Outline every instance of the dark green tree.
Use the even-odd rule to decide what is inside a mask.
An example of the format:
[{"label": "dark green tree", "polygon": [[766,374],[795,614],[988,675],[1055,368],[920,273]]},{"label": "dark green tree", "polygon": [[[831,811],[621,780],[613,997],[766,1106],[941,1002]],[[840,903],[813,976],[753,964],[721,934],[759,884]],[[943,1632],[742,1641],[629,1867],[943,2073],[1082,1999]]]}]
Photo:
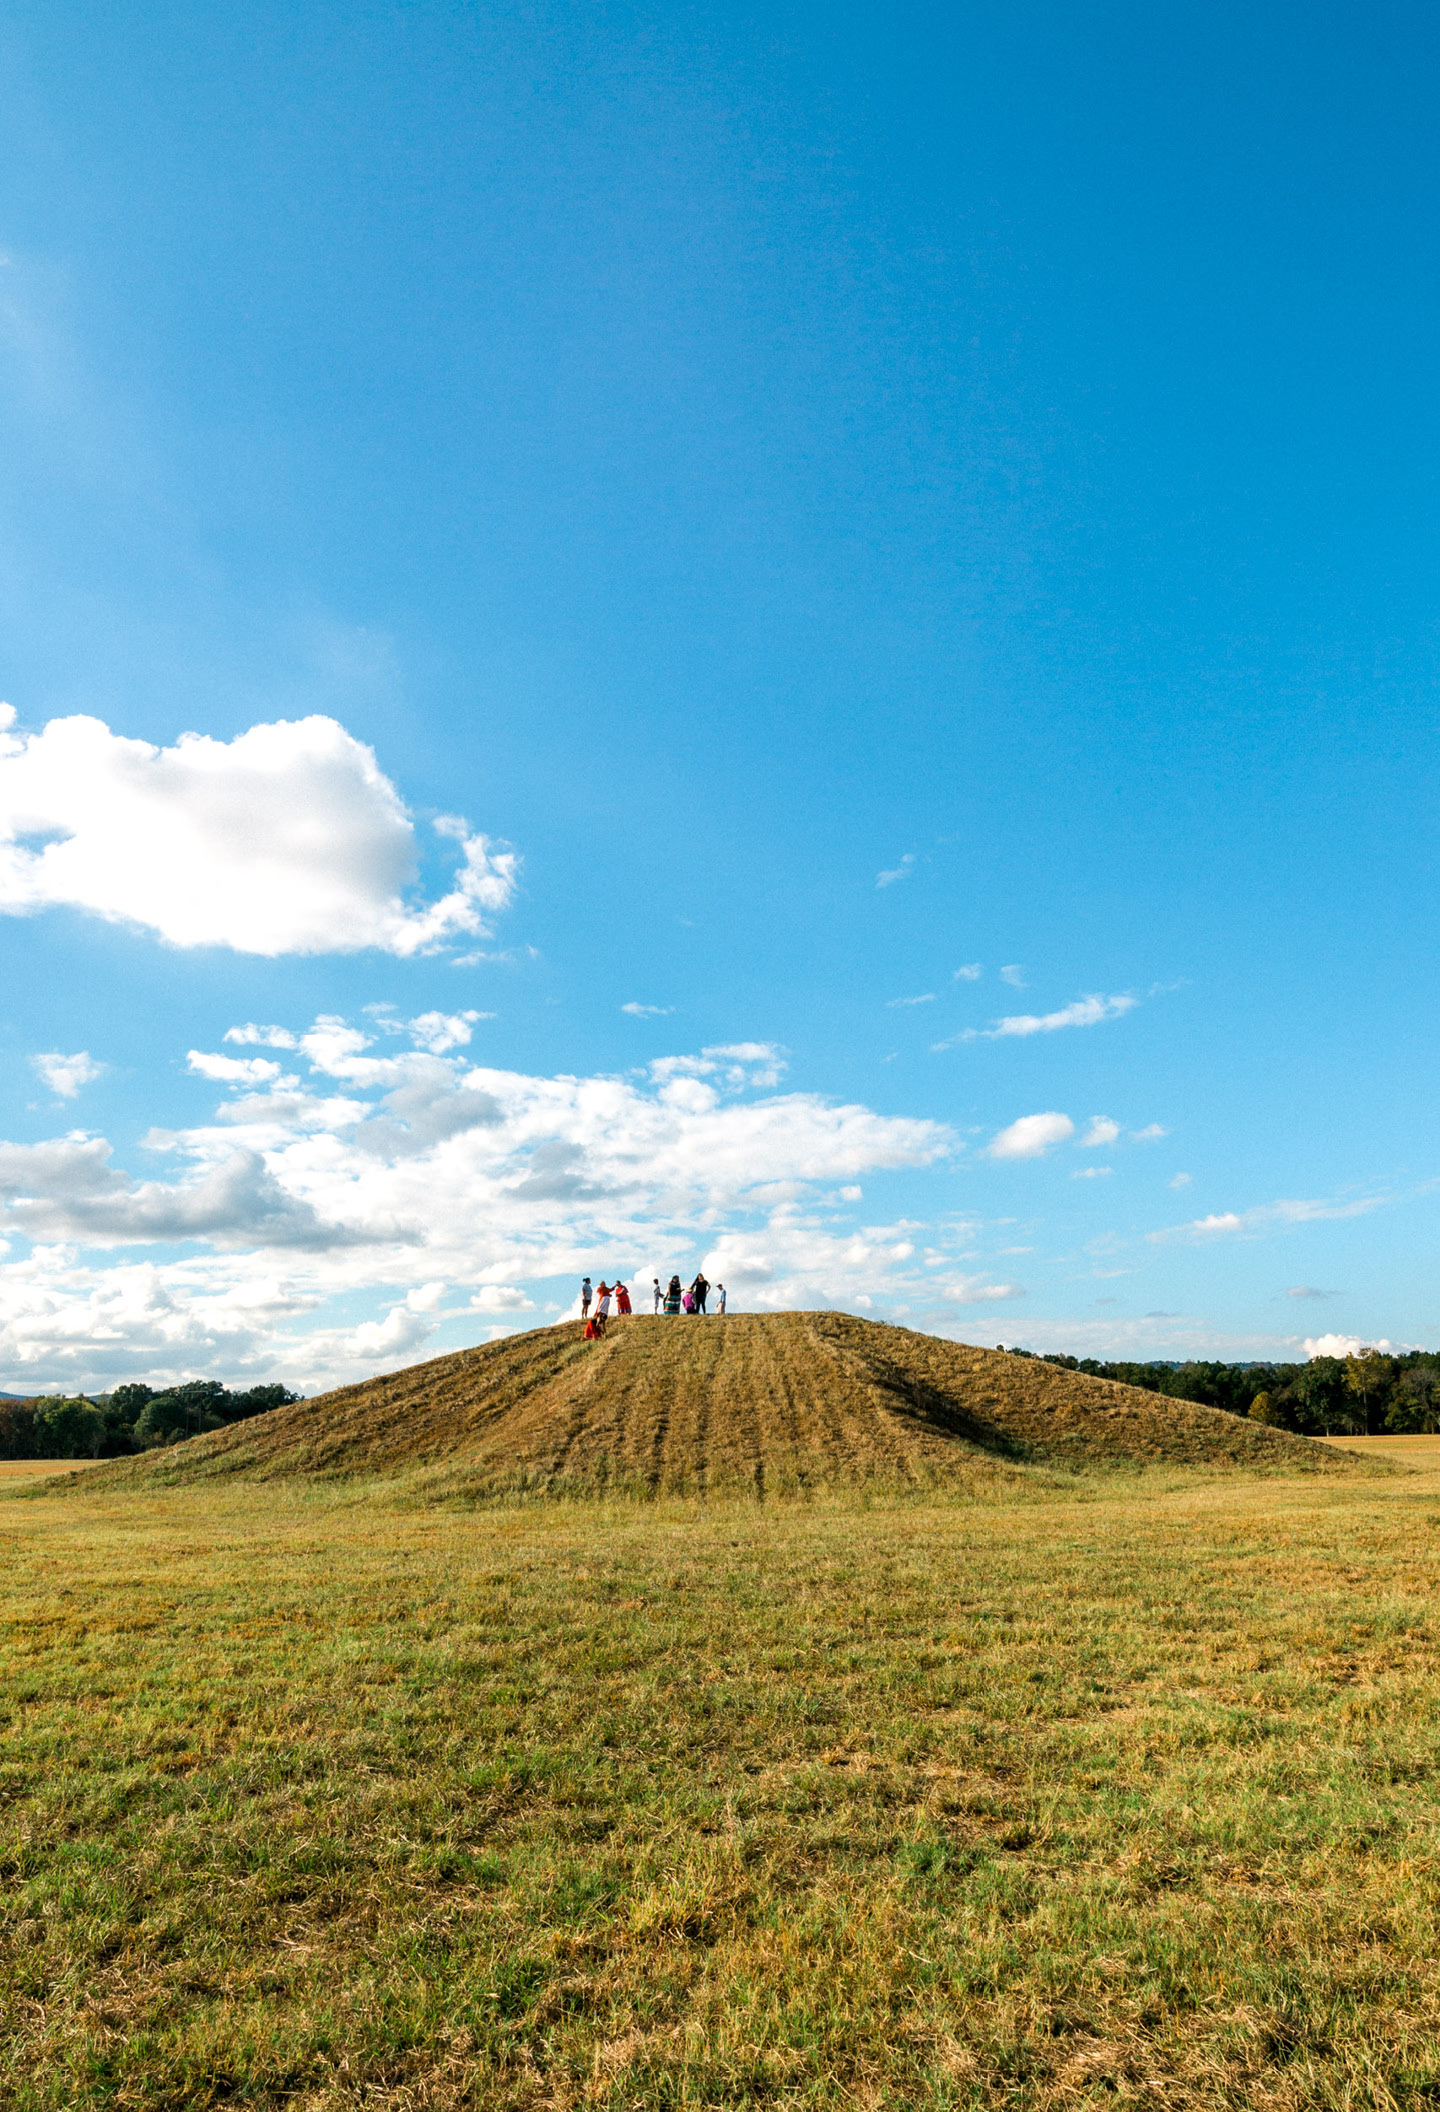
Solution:
[{"label": "dark green tree", "polygon": [[38,1441],[38,1456],[58,1458],[98,1457],[104,1443],[107,1425],[103,1414],[89,1399],[78,1396],[47,1401],[36,1418],[36,1434]]}]

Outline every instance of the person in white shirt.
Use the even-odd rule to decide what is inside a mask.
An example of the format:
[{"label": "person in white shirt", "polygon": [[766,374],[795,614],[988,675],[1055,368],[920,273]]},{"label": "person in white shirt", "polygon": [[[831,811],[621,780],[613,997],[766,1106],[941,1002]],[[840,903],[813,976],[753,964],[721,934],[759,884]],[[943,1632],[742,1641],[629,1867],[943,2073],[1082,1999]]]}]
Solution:
[{"label": "person in white shirt", "polygon": [[594,1318],[595,1331],[597,1336],[604,1334],[610,1309],[611,1299],[611,1290],[602,1278],[597,1290]]},{"label": "person in white shirt", "polygon": [[726,1292],[723,1284],[717,1284],[715,1288],[717,1303],[717,1316],[723,1316],[726,1311]]},{"label": "person in white shirt", "polygon": [[659,1279],[655,1278],[653,1282],[654,1312],[658,1314],[661,1310],[663,1301],[663,1295]]}]

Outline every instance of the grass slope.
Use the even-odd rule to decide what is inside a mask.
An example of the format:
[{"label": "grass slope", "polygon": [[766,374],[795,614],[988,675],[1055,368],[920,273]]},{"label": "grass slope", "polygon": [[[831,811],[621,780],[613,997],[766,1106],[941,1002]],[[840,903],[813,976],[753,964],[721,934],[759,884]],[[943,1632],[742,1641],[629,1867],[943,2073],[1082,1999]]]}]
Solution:
[{"label": "grass slope", "polygon": [[1440,2102],[1440,1875],[1433,1814],[1440,1755],[1440,1476],[1222,1478],[1182,1489],[1106,1475],[993,1484],[981,1500],[819,1496],[809,1504],[534,1505],[468,1513],[355,1503],[325,1482],[132,1487],[105,1495],[92,1474],[0,1505],[0,2100],[9,2112],[352,2112],[656,2112],[656,2108],[1046,2112],[1140,2102],[1183,2112],[1391,2112]]},{"label": "grass slope", "polygon": [[575,1323],[514,1336],[306,1401],[152,1457],[100,1470],[109,1481],[192,1480],[224,1475],[407,1476],[416,1494],[483,1501],[516,1493],[677,1495],[745,1490],[762,1496],[855,1485],[933,1487],[1000,1478],[1023,1462],[1219,1467],[1357,1474],[1366,1468],[1319,1445],[1208,1409],[1046,1365],[836,1313],[786,1313],[704,1319],[637,1317],[615,1324],[601,1343],[586,1343]]}]

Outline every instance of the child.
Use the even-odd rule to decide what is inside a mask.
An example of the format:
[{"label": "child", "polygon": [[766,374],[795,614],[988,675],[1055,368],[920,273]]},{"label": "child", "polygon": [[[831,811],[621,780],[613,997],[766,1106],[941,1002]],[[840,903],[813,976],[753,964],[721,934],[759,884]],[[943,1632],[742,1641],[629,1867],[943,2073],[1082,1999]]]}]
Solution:
[{"label": "child", "polygon": [[717,1302],[717,1316],[724,1316],[726,1309],[726,1291],[723,1284],[718,1284],[716,1288]]}]

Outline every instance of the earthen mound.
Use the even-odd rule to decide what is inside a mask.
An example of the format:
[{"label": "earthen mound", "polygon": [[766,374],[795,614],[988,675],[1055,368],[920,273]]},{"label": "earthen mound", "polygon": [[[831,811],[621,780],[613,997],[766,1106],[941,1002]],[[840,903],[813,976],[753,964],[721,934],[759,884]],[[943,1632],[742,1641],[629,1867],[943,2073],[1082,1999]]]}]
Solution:
[{"label": "earthen mound", "polygon": [[1317,1443],[1214,1410],[1012,1355],[832,1312],[793,1312],[704,1318],[636,1316],[612,1323],[606,1340],[587,1344],[576,1322],[516,1335],[303,1401],[142,1459],[118,1462],[84,1476],[84,1483],[304,1477],[397,1479],[432,1500],[488,1501],[517,1495],[698,1494],[745,1490],[763,1496],[847,1486],[940,1487],[1045,1468],[1119,1468],[1157,1465],[1226,1471],[1356,1473],[1359,1463]]}]

